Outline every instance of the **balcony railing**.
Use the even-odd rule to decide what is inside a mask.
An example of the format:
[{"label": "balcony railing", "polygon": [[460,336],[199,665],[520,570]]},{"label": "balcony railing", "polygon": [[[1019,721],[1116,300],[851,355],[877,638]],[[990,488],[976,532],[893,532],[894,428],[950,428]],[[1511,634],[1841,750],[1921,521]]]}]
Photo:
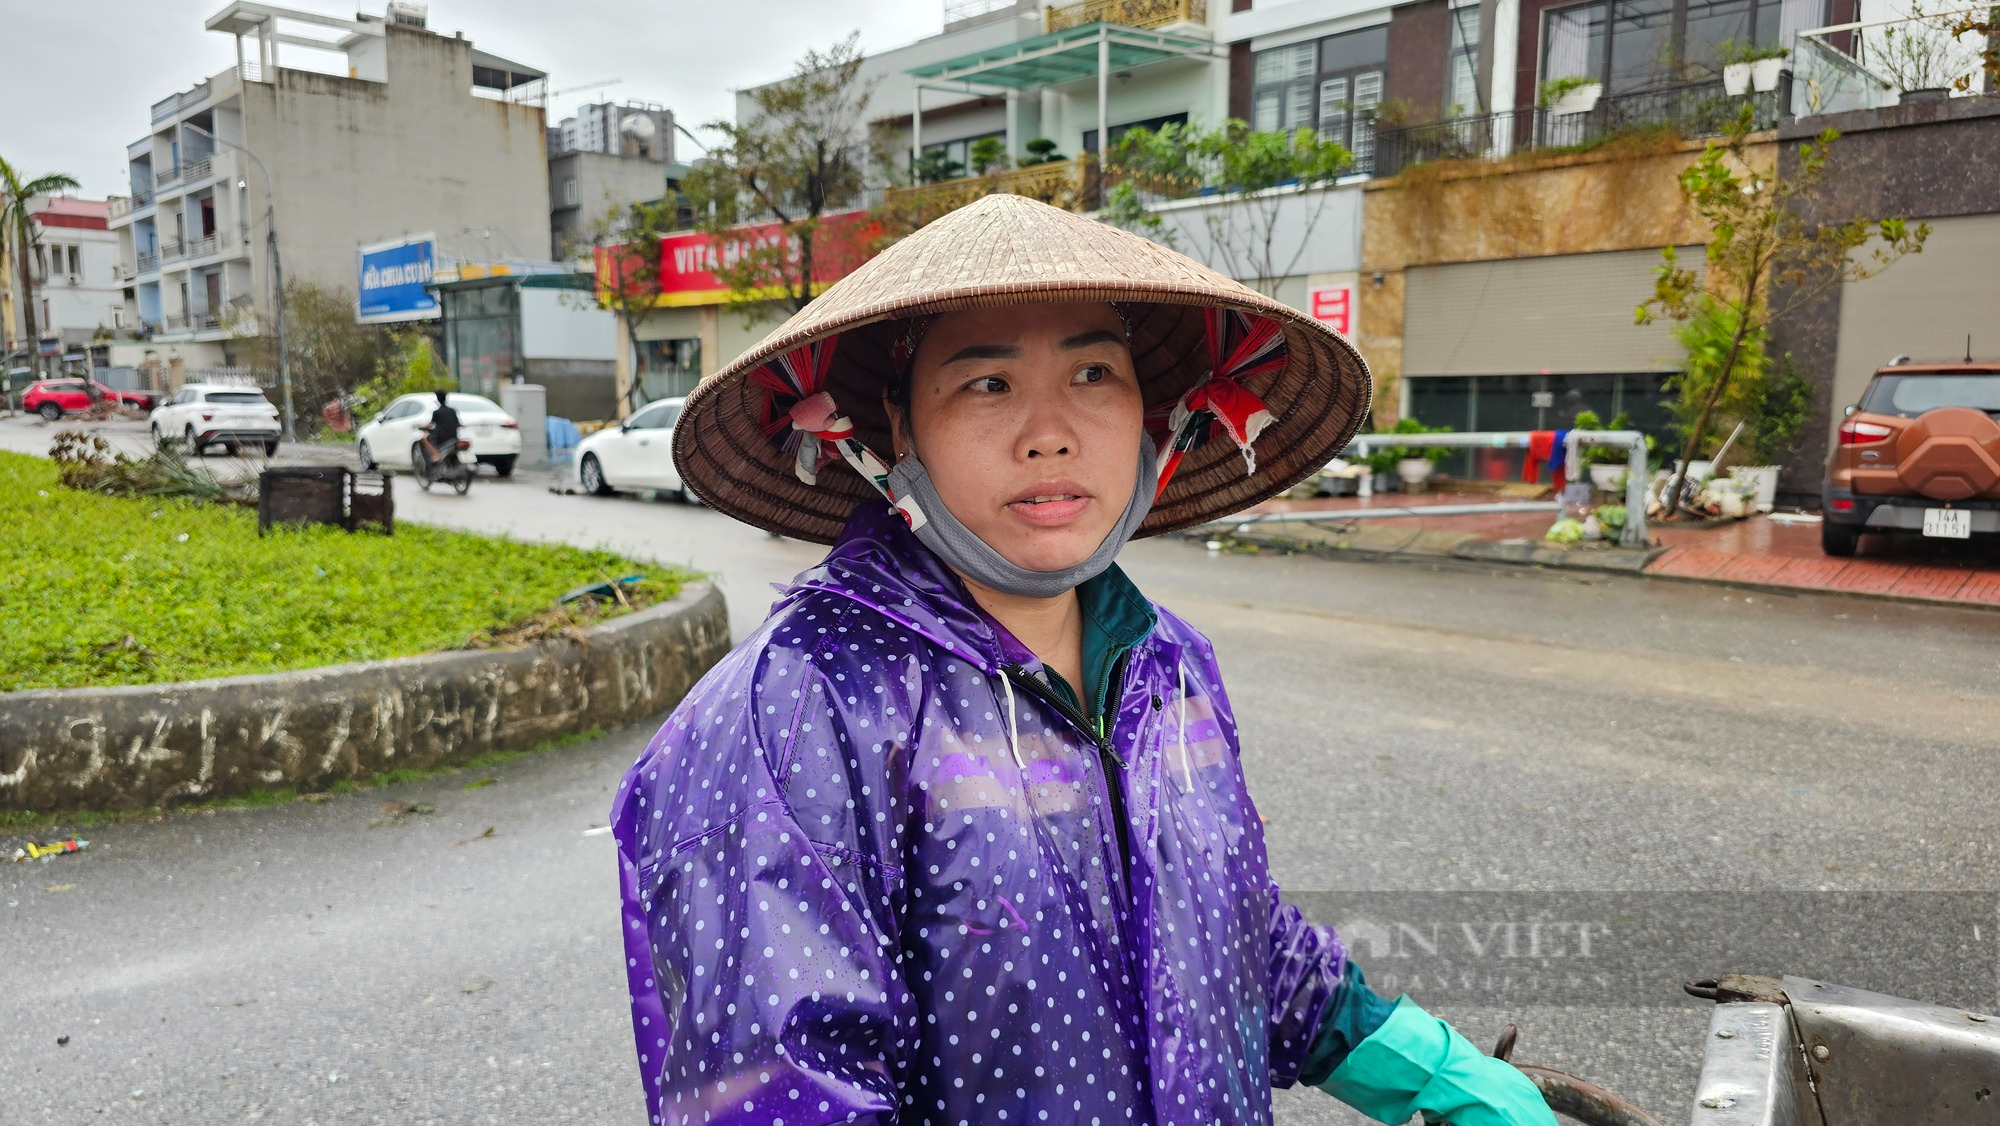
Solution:
[{"label": "balcony railing", "polygon": [[212,173],[212,158],[205,157],[181,167],[181,181],[186,184],[193,184],[206,178]]},{"label": "balcony railing", "polygon": [[1094,163],[1087,156],[904,188],[890,188],[885,194],[886,203],[892,207],[916,209],[942,214],[991,194],[1016,194],[1073,211],[1088,210],[1095,187]]},{"label": "balcony railing", "polygon": [[1620,135],[1651,129],[1676,132],[1686,138],[1716,136],[1738,117],[1745,102],[1751,106],[1755,129],[1776,128],[1782,96],[1776,91],[1731,97],[1719,80],[1604,97],[1586,111],[1565,113],[1537,107],[1400,127],[1377,126],[1372,153],[1373,175],[1391,177],[1407,166],[1443,159],[1491,159],[1522,151],[1581,149]]},{"label": "balcony railing", "polygon": [[1044,8],[1045,32],[1053,32],[1100,22],[1139,28],[1157,28],[1179,23],[1206,24],[1206,0],[1083,0],[1077,3]]},{"label": "balcony railing", "polygon": [[149,272],[158,268],[161,259],[157,253],[141,253],[136,256],[135,267],[136,272],[141,273]]},{"label": "balcony railing", "polygon": [[188,242],[185,247],[186,256],[190,258],[197,258],[215,253],[221,244],[218,235],[212,234],[199,239]]},{"label": "balcony railing", "polygon": [[177,181],[181,173],[181,168],[175,166],[155,174],[155,187],[163,187]]},{"label": "balcony railing", "polygon": [[167,242],[160,245],[159,258],[161,262],[166,262],[180,259],[185,256],[185,248],[182,242]]},{"label": "balcony railing", "polygon": [[153,104],[151,108],[151,121],[156,123],[171,117],[180,107],[179,93],[175,93]]}]

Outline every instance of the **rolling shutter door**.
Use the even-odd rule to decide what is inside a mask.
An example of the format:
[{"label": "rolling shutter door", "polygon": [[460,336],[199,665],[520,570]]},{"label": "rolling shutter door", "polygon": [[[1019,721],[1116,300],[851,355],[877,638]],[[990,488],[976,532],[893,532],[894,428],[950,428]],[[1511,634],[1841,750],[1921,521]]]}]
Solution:
[{"label": "rolling shutter door", "polygon": [[[1652,293],[1654,271],[1662,259],[1657,249],[1412,267],[1405,274],[1404,375],[1411,376],[1616,373],[1679,370],[1681,352],[1668,324],[1634,325],[1634,309]],[[1699,247],[1680,250],[1682,264],[1700,265],[1703,253]]]}]

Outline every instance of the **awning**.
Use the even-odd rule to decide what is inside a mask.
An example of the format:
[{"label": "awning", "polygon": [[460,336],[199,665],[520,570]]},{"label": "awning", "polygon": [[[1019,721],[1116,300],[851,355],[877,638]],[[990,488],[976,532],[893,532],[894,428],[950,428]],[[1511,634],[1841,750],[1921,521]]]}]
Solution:
[{"label": "awning", "polygon": [[1213,56],[1215,46],[1207,39],[1167,32],[1143,30],[1115,24],[1099,22],[1045,34],[998,47],[915,68],[907,72],[921,84],[961,83],[966,85],[1019,90],[1093,78],[1100,72],[1099,40],[1108,42],[1108,63],[1113,70],[1124,70],[1170,59]]}]

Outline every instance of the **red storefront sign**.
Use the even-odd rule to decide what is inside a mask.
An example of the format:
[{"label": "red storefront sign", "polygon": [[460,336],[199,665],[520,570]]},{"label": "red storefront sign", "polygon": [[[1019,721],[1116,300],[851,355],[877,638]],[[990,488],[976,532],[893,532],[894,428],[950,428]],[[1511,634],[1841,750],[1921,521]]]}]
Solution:
[{"label": "red storefront sign", "polygon": [[[715,273],[741,260],[745,254],[791,242],[782,224],[770,223],[741,227],[720,238],[699,232],[682,232],[661,238],[657,305],[688,306],[718,304],[730,298],[730,286]],[[822,217],[814,242],[814,290],[821,290],[868,260],[881,227],[864,212],[846,212]],[[630,253],[623,247],[597,249],[596,270],[600,293],[619,289],[619,260]],[[793,244],[788,255],[795,261],[798,250]]]},{"label": "red storefront sign", "polygon": [[1351,332],[1353,291],[1351,286],[1344,285],[1313,290],[1310,294],[1310,310],[1313,317],[1326,323],[1335,330],[1344,334]]}]

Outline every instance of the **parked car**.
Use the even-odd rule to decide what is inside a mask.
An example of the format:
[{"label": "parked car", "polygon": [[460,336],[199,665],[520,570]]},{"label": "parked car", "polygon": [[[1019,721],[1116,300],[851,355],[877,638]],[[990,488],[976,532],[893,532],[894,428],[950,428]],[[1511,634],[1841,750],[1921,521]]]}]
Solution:
[{"label": "parked car", "polygon": [[[75,377],[36,381],[28,386],[23,396],[21,409],[38,414],[50,422],[60,420],[65,414],[89,410],[92,400],[84,379]],[[148,392],[116,390],[93,380],[88,385],[96,389],[100,398],[122,405],[130,405],[150,410],[156,405],[156,396]]]},{"label": "parked car", "polygon": [[178,442],[190,453],[201,456],[213,445],[223,445],[233,455],[244,447],[262,447],[268,456],[276,453],[281,431],[278,410],[256,386],[195,383],[182,386],[150,415],[151,431],[155,443]]},{"label": "parked car", "polygon": [[1900,358],[1875,373],[1857,403],[1848,407],[1828,463],[1823,493],[1822,550],[1829,556],[1853,556],[1863,533],[1912,533],[1954,540],[2000,532],[2000,363],[1912,364]]},{"label": "parked car", "polygon": [[679,476],[672,461],[673,430],[684,408],[684,398],[671,398],[650,403],[619,423],[583,437],[574,451],[579,483],[584,492],[603,496],[619,490],[652,490],[675,493],[686,502],[700,503]]},{"label": "parked car", "polygon": [[[385,410],[357,430],[357,451],[363,468],[415,469],[416,449],[436,407],[435,393],[413,393],[393,399]],[[450,393],[448,403],[460,416],[460,437],[471,442],[471,450],[460,453],[492,467],[500,478],[511,476],[523,447],[518,422],[497,404],[482,396],[466,393]]]}]

